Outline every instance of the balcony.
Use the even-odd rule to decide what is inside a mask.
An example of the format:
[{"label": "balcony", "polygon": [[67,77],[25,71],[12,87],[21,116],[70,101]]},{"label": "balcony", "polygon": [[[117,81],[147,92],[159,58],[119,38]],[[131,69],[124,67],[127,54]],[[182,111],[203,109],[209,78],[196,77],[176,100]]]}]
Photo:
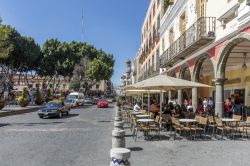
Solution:
[{"label": "balcony", "polygon": [[184,58],[200,48],[207,44],[215,39],[216,18],[214,17],[200,17],[197,21],[182,34],[161,56],[160,63],[160,67],[165,68],[170,67],[175,63],[180,60],[184,59]]}]

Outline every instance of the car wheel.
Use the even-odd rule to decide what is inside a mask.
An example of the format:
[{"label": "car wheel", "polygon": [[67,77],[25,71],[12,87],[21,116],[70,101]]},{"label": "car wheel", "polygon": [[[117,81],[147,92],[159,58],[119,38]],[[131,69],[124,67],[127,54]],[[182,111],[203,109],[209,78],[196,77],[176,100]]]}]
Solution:
[{"label": "car wheel", "polygon": [[67,117],[69,114],[69,109],[66,113]]},{"label": "car wheel", "polygon": [[39,118],[43,119],[43,116],[39,116]]},{"label": "car wheel", "polygon": [[62,112],[60,110],[58,117],[61,118],[62,118]]}]

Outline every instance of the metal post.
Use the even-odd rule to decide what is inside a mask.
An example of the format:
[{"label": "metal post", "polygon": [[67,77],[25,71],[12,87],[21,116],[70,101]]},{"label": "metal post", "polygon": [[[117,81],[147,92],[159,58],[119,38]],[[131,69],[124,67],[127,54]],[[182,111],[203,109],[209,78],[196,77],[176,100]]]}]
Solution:
[{"label": "metal post", "polygon": [[162,110],[163,96],[163,90],[161,88],[160,95],[160,118],[162,114]]},{"label": "metal post", "polygon": [[148,92],[148,115],[150,111],[150,92]]}]

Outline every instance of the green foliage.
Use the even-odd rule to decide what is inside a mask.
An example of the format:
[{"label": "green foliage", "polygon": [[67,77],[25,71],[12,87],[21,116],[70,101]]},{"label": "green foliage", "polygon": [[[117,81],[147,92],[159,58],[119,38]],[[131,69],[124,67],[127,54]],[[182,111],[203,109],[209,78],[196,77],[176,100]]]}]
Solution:
[{"label": "green foliage", "polygon": [[47,97],[46,102],[53,100],[52,99],[52,94],[51,89],[48,89],[47,92]]},{"label": "green foliage", "polygon": [[26,87],[24,88],[23,89],[21,96],[19,96],[18,101],[20,106],[22,107],[26,107],[28,104],[29,103],[28,98],[29,93],[28,92],[27,88]]},{"label": "green foliage", "polygon": [[80,87],[81,86],[79,81],[71,81],[69,85],[69,89],[73,89],[75,91],[79,91]]},{"label": "green foliage", "polygon": [[39,89],[39,87],[36,88],[35,97],[35,104],[40,105],[42,105],[44,102],[44,100]]}]

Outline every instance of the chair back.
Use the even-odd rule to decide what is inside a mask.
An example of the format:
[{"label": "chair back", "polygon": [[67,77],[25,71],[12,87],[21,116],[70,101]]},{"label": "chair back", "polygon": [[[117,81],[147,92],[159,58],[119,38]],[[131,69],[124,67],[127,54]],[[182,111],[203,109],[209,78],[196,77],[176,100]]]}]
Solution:
[{"label": "chair back", "polygon": [[222,120],[218,118],[216,118],[215,121],[218,127],[219,125],[219,127],[223,126]]},{"label": "chair back", "polygon": [[203,117],[199,116],[197,116],[196,114],[195,119],[198,123],[200,123],[200,119]]},{"label": "chair back", "polygon": [[207,124],[208,119],[206,118],[201,117],[200,119],[200,123],[199,124],[206,126]]},{"label": "chair back", "polygon": [[250,116],[248,116],[246,120],[247,121],[245,122],[250,124]]},{"label": "chair back", "polygon": [[214,119],[214,117],[212,116],[208,116],[208,123],[210,123],[210,124],[215,122]]},{"label": "chair back", "polygon": [[241,119],[241,116],[239,115],[233,115],[233,117],[232,118],[237,120],[238,121],[242,120]]},{"label": "chair back", "polygon": [[157,115],[155,119],[155,122],[158,123],[160,119],[160,116]]}]

